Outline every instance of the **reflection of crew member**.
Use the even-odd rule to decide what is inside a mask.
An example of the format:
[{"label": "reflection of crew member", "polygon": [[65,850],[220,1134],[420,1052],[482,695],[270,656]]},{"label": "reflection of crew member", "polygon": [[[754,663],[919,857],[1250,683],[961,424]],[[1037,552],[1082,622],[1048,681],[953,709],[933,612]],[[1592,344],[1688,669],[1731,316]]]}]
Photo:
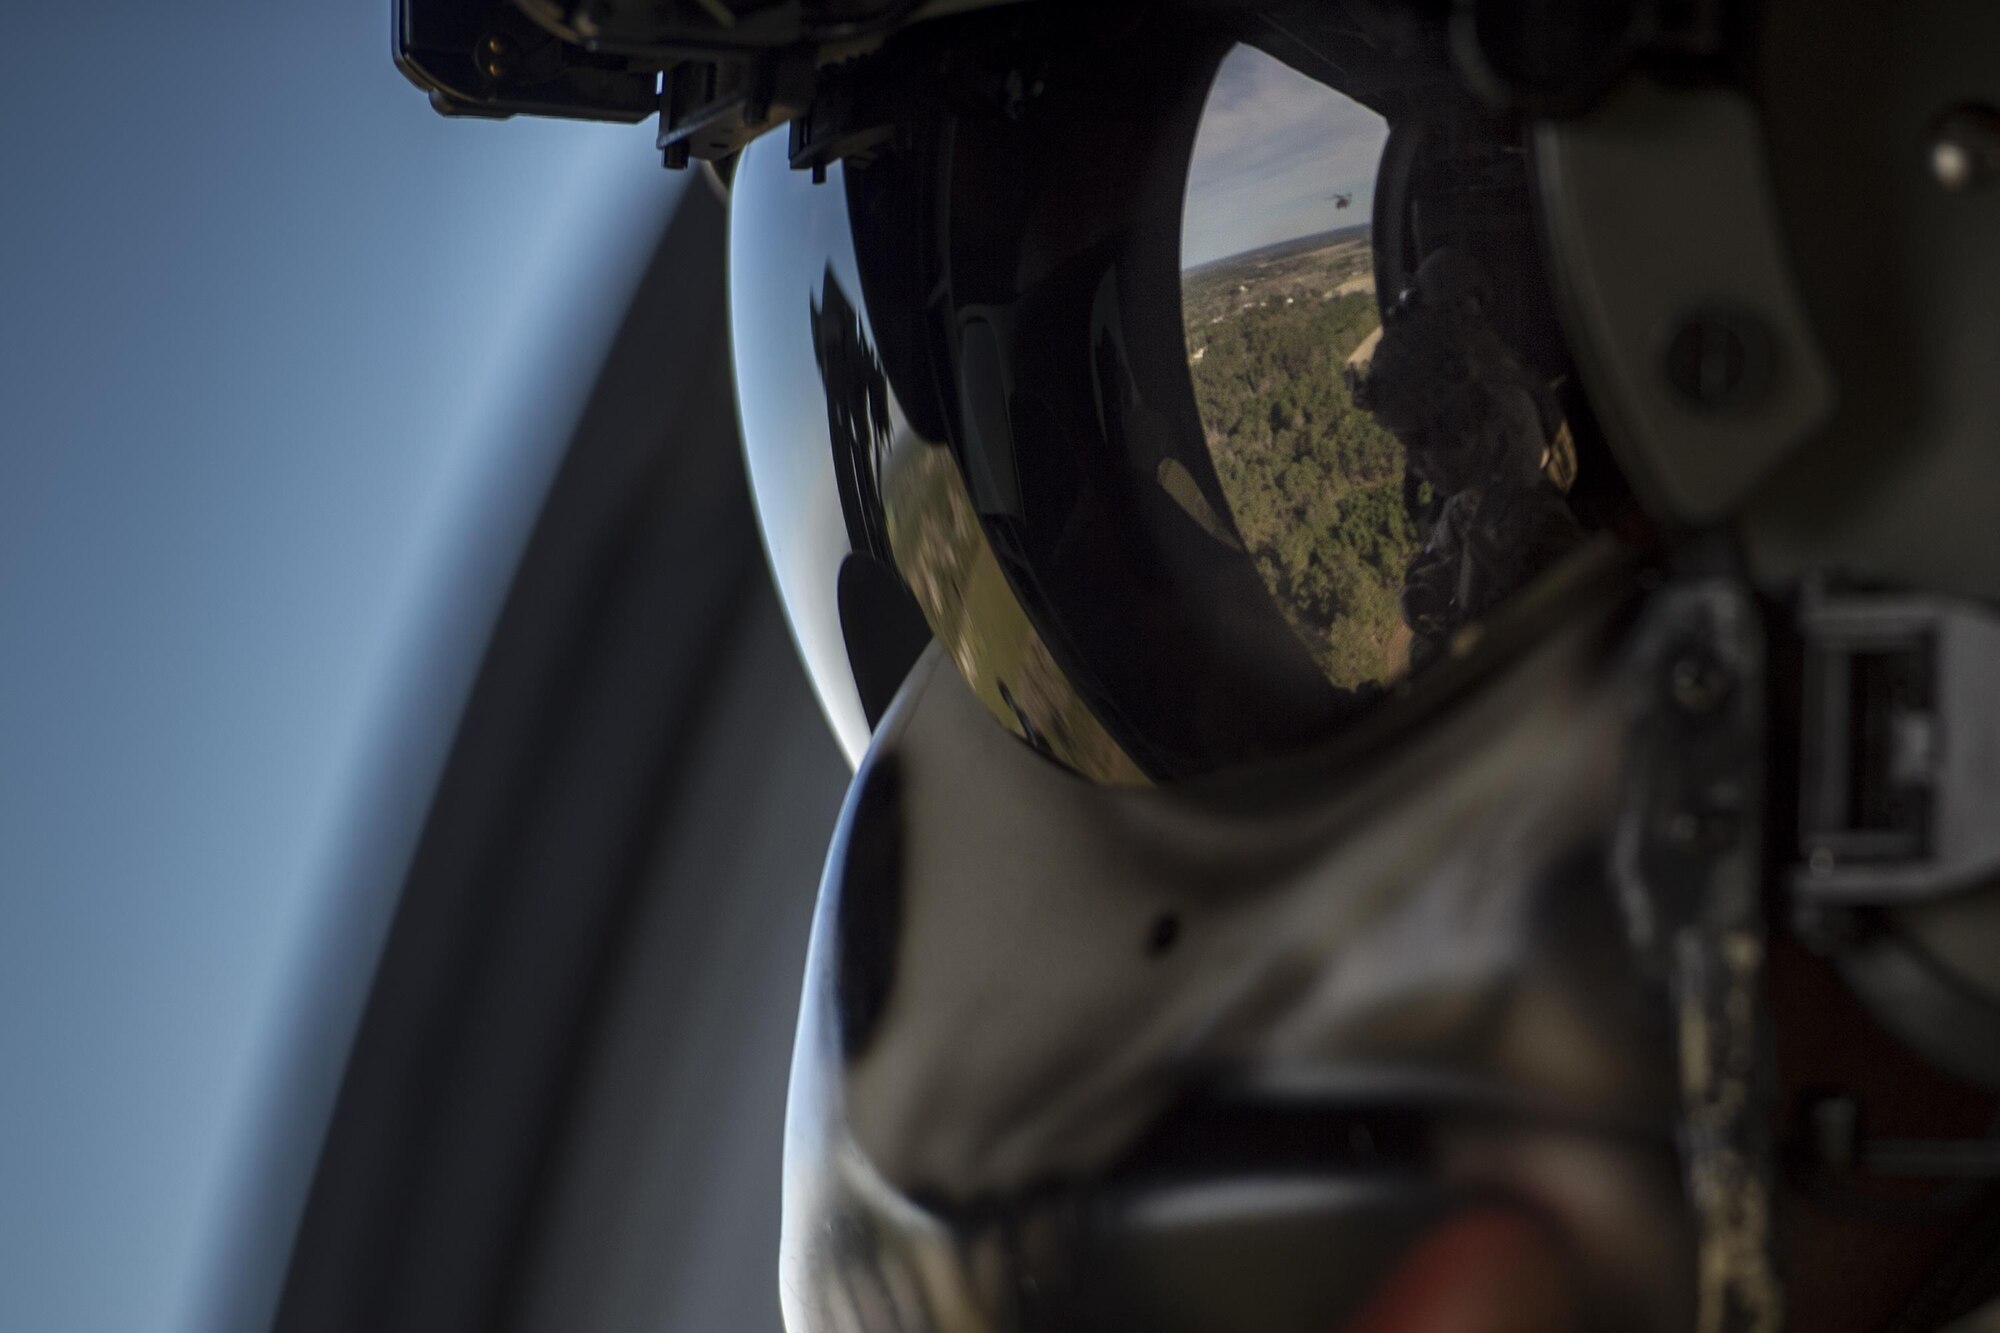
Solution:
[{"label": "reflection of crew member", "polygon": [[1400,602],[1412,633],[1411,666],[1421,670],[1448,648],[1452,638],[1577,545],[1584,534],[1546,471],[1556,417],[1550,395],[1498,337],[1484,314],[1489,289],[1477,262],[1446,249],[1426,258],[1412,284],[1385,313],[1382,338],[1356,396],[1406,446],[1408,473],[1433,491],[1425,543],[1408,565]]}]

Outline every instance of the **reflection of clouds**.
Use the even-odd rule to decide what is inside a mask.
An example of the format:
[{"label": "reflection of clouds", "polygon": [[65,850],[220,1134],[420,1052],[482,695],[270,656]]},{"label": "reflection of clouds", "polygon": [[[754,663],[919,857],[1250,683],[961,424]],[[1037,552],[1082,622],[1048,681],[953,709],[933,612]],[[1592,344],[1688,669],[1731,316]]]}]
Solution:
[{"label": "reflection of clouds", "polygon": [[[1183,236],[1183,265],[1189,266],[1320,231],[1367,223],[1372,205],[1374,178],[1388,129],[1379,115],[1256,49],[1239,45],[1223,62],[1200,124],[1191,164]],[[1351,207],[1336,210],[1334,194],[1353,191]]]}]

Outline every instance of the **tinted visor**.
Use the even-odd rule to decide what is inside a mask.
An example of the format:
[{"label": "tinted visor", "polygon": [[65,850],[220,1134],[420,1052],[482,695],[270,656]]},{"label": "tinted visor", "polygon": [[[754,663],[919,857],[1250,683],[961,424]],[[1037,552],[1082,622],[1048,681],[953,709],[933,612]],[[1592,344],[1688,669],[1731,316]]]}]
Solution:
[{"label": "tinted visor", "polygon": [[[754,144],[738,176],[733,245],[737,369],[753,475],[775,563],[824,695],[848,690],[836,654],[840,564],[859,555],[892,574],[996,716],[1024,739],[1082,773],[1108,781],[1180,778],[1293,751],[1338,735],[1435,665],[1471,652],[1483,624],[1586,539],[1623,492],[1569,388],[1568,361],[1539,269],[1518,131],[1467,104],[1422,45],[1395,57],[1353,31],[1244,23],[1204,30],[1183,15],[1096,34],[1014,20],[954,28],[955,63],[909,81],[895,139],[817,188],[787,170],[780,144]],[[833,520],[801,511],[799,478],[811,475],[843,511]]]}]

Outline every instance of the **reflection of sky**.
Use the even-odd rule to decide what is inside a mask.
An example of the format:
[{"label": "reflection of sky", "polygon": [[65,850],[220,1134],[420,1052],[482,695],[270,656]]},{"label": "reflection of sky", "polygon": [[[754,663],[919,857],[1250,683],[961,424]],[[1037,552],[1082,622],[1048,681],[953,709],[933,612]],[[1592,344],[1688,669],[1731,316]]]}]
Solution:
[{"label": "reflection of sky", "polygon": [[[1376,113],[1251,47],[1239,46],[1225,59],[1203,115],[1191,164],[1183,236],[1183,266],[1191,267],[1234,254],[1334,228],[1367,223],[1371,213],[1375,175],[1388,128]],[[1337,209],[1334,194],[1352,192],[1350,207]]]},{"label": "reflection of sky", "polygon": [[827,400],[815,351],[811,310],[831,272],[867,328],[841,168],[836,164],[822,184],[789,167],[782,133],[752,143],[739,164],[731,191],[730,300],[739,414],[766,551],[800,651],[830,723],[851,763],[859,761],[870,732],[852,679],[835,596],[835,579],[850,543],[837,494]]},{"label": "reflection of sky", "polygon": [[391,66],[388,0],[171,5],[117,0],[83,13],[63,6],[13,5],[0,70],[0,610],[0,1329],[53,1333],[224,1333],[268,1327],[275,1286],[388,911],[498,599],[595,366],[680,186],[658,168],[650,128],[443,121]]}]

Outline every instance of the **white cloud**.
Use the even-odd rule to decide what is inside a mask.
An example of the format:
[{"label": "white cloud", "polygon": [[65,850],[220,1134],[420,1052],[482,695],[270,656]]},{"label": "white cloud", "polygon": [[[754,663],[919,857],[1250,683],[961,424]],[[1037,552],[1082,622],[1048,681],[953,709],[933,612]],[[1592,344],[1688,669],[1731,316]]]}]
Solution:
[{"label": "white cloud", "polygon": [[[1387,124],[1378,114],[1252,47],[1238,46],[1224,61],[1209,96],[1193,152],[1183,226],[1183,265],[1190,267],[1246,250],[1368,220]],[[1353,199],[1348,209],[1336,209],[1334,194],[1349,191]]]}]

